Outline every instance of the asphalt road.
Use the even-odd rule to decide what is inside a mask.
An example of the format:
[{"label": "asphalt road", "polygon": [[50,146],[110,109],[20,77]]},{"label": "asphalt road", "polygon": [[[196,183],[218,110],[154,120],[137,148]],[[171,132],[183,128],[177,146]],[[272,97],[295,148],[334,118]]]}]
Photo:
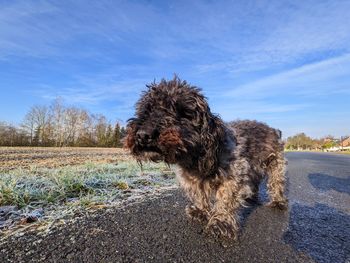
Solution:
[{"label": "asphalt road", "polygon": [[[67,225],[55,228],[46,236],[31,234],[9,239],[0,245],[0,262],[317,262],[350,263],[350,156],[320,153],[288,153],[288,196],[290,203],[288,211],[282,212],[259,205],[245,209],[242,215],[242,225],[239,241],[223,245],[207,236],[202,230],[201,226],[188,221],[183,211],[187,201],[179,190],[170,191],[160,197],[129,205],[121,209],[112,209],[85,216]],[[265,186],[261,187],[260,198],[263,203],[267,201]]]}]

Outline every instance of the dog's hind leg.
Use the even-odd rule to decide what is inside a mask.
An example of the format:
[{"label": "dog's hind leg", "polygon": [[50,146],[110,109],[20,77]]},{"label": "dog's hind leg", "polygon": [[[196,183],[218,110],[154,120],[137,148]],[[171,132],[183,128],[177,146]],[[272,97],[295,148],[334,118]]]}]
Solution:
[{"label": "dog's hind leg", "polygon": [[281,209],[286,209],[288,205],[288,201],[285,195],[285,169],[286,161],[282,153],[273,154],[273,155],[269,162],[267,166],[267,173],[268,177],[267,180],[267,184],[268,192],[270,197],[270,201],[268,204],[268,206]]}]

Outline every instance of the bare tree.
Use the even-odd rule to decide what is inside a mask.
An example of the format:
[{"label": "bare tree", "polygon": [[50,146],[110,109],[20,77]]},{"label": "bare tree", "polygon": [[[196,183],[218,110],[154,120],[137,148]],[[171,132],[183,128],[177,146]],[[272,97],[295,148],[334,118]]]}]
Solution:
[{"label": "bare tree", "polygon": [[95,125],[96,146],[105,146],[107,141],[106,135],[108,124],[105,116],[101,115],[94,115]]},{"label": "bare tree", "polygon": [[65,109],[64,114],[64,145],[66,146],[68,145],[73,146],[75,145],[78,134],[78,128],[80,124],[81,119],[80,116],[80,111],[78,108],[74,107],[70,107],[70,108]]},{"label": "bare tree", "polygon": [[49,108],[46,106],[34,106],[34,112],[35,116],[36,126],[39,131],[39,144],[45,146],[49,146],[47,145],[49,141],[51,128],[50,125],[50,115]]},{"label": "bare tree", "polygon": [[53,138],[55,142],[55,146],[59,146],[59,147],[63,146],[64,138],[64,109],[63,102],[61,98],[56,98],[53,102],[50,107],[50,113],[52,121],[53,131]]},{"label": "bare tree", "polygon": [[32,147],[33,143],[34,135],[36,127],[36,122],[35,113],[33,108],[31,108],[27,113],[25,116],[23,121],[21,125],[25,132],[27,132],[28,135],[30,139],[30,144]]},{"label": "bare tree", "polygon": [[30,108],[29,112],[26,114],[24,119],[21,125],[28,135],[30,139],[30,145],[34,145],[34,138],[36,144],[47,146],[49,142],[50,138],[51,127],[50,122],[50,115],[49,110],[47,106],[36,105]]},{"label": "bare tree", "polygon": [[93,146],[94,144],[94,122],[92,116],[85,110],[81,110],[80,115],[80,119],[78,131],[78,136],[76,144],[79,146]]}]

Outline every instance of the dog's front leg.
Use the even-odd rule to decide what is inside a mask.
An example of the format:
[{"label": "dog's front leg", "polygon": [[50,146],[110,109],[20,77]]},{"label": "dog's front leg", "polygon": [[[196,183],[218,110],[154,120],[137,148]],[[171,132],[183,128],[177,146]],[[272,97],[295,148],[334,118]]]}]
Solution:
[{"label": "dog's front leg", "polygon": [[229,238],[236,239],[239,226],[238,213],[241,203],[240,196],[238,196],[239,190],[238,184],[232,179],[225,181],[221,183],[216,192],[216,200],[213,209],[211,213],[211,217],[208,223],[206,230],[213,235],[218,238]]},{"label": "dog's front leg", "polygon": [[185,210],[187,215],[193,220],[198,221],[202,223],[207,223],[210,217],[210,208],[208,192],[202,191],[203,187],[199,185],[198,187],[196,186],[191,188],[189,193],[188,194],[192,203],[192,204],[187,205]]},{"label": "dog's front leg", "polygon": [[179,178],[180,185],[184,190],[192,203],[186,206],[186,214],[193,220],[198,221],[203,223],[207,223],[209,219],[210,215],[210,201],[211,189],[209,186],[209,182],[203,181],[197,178],[192,177],[185,175],[187,174],[182,174]]}]

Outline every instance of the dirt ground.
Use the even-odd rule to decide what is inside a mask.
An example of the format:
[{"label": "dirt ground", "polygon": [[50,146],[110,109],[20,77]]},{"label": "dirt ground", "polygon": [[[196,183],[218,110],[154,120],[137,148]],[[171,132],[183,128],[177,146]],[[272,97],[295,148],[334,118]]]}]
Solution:
[{"label": "dirt ground", "polygon": [[127,160],[131,158],[123,148],[99,148],[67,147],[63,148],[55,147],[0,147],[0,170],[9,170],[17,168],[28,168],[32,166],[50,168],[81,164],[88,162],[97,163],[115,163],[119,161]]}]

